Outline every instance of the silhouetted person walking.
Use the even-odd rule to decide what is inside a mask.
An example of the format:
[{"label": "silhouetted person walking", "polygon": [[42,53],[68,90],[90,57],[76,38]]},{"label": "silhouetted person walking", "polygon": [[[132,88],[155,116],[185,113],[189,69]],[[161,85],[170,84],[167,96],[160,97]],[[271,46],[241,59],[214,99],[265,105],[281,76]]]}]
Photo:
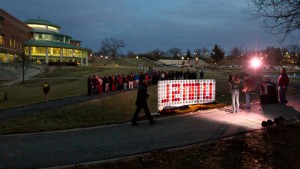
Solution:
[{"label": "silhouetted person walking", "polygon": [[89,76],[87,82],[87,87],[88,89],[87,96],[91,96],[92,90],[92,80],[91,76]]},{"label": "silhouetted person walking", "polygon": [[8,93],[6,91],[4,94],[3,101],[8,101]]},{"label": "silhouetted person walking", "polygon": [[43,90],[45,97],[45,102],[48,102],[48,94],[50,90],[50,86],[46,81],[43,86]]},{"label": "silhouetted person walking", "polygon": [[144,111],[148,119],[150,124],[154,124],[156,122],[153,119],[153,118],[150,113],[147,103],[147,99],[150,95],[147,92],[147,81],[145,80],[143,80],[143,82],[139,84],[137,96],[136,103],[136,110],[132,119],[132,125],[135,126],[137,125],[137,119],[138,115],[142,108],[143,108]]}]

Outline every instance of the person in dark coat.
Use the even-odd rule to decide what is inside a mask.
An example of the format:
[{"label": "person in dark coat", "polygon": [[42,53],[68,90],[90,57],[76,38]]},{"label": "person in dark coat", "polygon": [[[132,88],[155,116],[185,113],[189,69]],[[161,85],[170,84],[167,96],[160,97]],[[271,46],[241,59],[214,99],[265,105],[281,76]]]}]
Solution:
[{"label": "person in dark coat", "polygon": [[48,102],[48,94],[50,90],[50,86],[46,81],[43,86],[43,90],[45,97],[45,102]]},{"label": "person in dark coat", "polygon": [[280,103],[284,105],[288,103],[287,99],[286,98],[286,94],[287,88],[289,84],[289,78],[286,73],[286,69],[284,68],[282,68],[280,72],[280,75],[278,79],[278,87],[279,95]]},{"label": "person in dark coat", "polygon": [[87,82],[88,91],[87,94],[89,96],[91,96],[92,88],[92,80],[91,76],[89,76]]},{"label": "person in dark coat", "polygon": [[200,75],[200,79],[203,79],[204,75],[204,73],[201,69]]},{"label": "person in dark coat", "polygon": [[147,92],[147,84],[146,80],[143,80],[143,82],[139,84],[137,96],[136,101],[136,110],[132,119],[132,125],[135,126],[137,125],[137,119],[138,115],[142,108],[143,108],[144,111],[148,119],[150,124],[152,124],[156,123],[153,119],[153,118],[150,113],[147,102],[147,98],[150,96]]},{"label": "person in dark coat", "polygon": [[103,79],[103,90],[104,92],[108,92],[109,90],[109,77],[107,74]]},{"label": "person in dark coat", "polygon": [[8,101],[8,93],[6,91],[4,94],[3,101]]},{"label": "person in dark coat", "polygon": [[251,92],[255,91],[256,89],[256,84],[254,79],[247,74],[245,74],[244,78],[244,82],[242,91],[245,93],[246,109],[251,109]]}]

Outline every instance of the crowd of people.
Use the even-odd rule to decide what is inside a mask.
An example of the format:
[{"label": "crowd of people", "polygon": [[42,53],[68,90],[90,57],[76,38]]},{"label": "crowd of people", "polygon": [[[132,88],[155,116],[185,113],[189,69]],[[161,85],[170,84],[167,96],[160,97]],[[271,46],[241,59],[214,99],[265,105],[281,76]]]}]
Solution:
[{"label": "crowd of people", "polygon": [[[93,94],[99,94],[105,92],[109,92],[127,90],[137,89],[139,85],[139,83],[143,81],[145,79],[147,83],[147,85],[157,84],[159,80],[174,80],[193,79],[197,79],[197,73],[195,72],[190,72],[189,70],[185,71],[187,72],[175,71],[172,70],[167,72],[165,71],[158,71],[148,72],[144,73],[144,72],[125,74],[111,75],[107,75],[102,77],[97,75],[89,76],[88,79],[87,83],[88,91],[87,95],[90,96]],[[200,78],[203,78],[204,74],[202,70],[200,73]]]},{"label": "crowd of people", "polygon": [[[194,79],[198,79],[197,72],[190,72],[188,69],[186,72],[176,71],[171,70],[167,72],[165,71],[154,71],[150,73],[142,73],[144,72],[135,73],[114,75],[101,77],[96,75],[88,77],[88,95],[97,94],[104,92],[128,90],[137,89],[140,83],[144,82],[148,85],[157,84],[161,80],[175,80]],[[229,75],[229,81],[230,91],[232,98],[232,103],[233,113],[238,113],[240,108],[239,95],[240,97],[240,80],[239,75]],[[254,79],[249,75],[245,73],[241,91],[245,93],[245,109],[251,109],[251,92],[256,91],[256,84]],[[280,77],[278,79],[278,88],[279,100],[281,104],[285,104],[289,102],[286,99],[286,92],[289,81],[285,68],[283,68],[280,73]],[[199,79],[203,79],[204,74],[202,70],[199,75]]]},{"label": "crowd of people", "polygon": [[127,75],[123,74],[115,75],[107,75],[103,77],[95,75],[91,76],[88,77],[88,95],[95,94],[103,93],[104,92],[115,91],[119,90],[120,91],[130,89],[136,89],[138,86],[140,81],[147,80],[148,84],[152,84],[152,77],[150,80],[150,76],[148,73],[144,73],[140,72],[141,73],[131,73]]}]

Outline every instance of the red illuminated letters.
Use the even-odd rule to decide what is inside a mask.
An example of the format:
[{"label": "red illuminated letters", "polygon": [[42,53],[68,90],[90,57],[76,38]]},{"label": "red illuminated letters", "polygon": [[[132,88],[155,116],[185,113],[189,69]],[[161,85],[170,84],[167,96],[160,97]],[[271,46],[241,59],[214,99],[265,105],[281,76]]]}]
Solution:
[{"label": "red illuminated letters", "polygon": [[165,98],[161,99],[161,103],[175,102],[182,101],[186,101],[198,99],[196,100],[202,100],[213,99],[213,93],[214,95],[213,88],[213,83],[211,82],[200,82],[198,83],[183,83],[165,84],[165,86],[163,87],[165,90]]}]

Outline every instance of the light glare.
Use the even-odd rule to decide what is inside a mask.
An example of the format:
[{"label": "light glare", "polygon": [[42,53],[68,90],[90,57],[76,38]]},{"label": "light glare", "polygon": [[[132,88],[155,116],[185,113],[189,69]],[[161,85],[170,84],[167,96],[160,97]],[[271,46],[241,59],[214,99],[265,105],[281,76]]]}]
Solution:
[{"label": "light glare", "polygon": [[261,60],[260,60],[257,58],[253,58],[251,61],[251,65],[253,68],[257,68],[261,66]]}]

